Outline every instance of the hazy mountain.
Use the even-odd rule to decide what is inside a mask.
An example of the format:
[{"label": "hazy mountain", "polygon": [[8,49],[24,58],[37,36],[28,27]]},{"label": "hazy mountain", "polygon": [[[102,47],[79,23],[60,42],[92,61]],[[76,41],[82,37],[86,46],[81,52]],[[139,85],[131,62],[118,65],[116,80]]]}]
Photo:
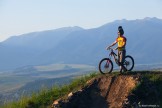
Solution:
[{"label": "hazy mountain", "polygon": [[161,57],[162,49],[161,45],[162,35],[162,20],[155,18],[144,18],[146,19],[130,20],[117,20],[113,22],[109,23],[97,28],[89,29],[83,29],[79,27],[70,27],[40,32],[36,32],[22,35],[20,36],[12,37],[1,43],[0,54],[0,70],[11,69],[27,65],[37,65],[41,64],[60,63],[86,64],[97,65],[100,59],[104,57],[107,57],[108,53],[105,49],[107,45],[110,45],[116,39],[117,35],[117,29],[119,25],[123,26],[127,40],[127,53],[133,56],[136,64],[140,64],[144,63],[148,64],[155,63],[161,63],[162,59]]},{"label": "hazy mountain", "polygon": [[[162,20],[155,18],[144,18],[146,19],[127,21],[129,20],[120,20],[109,23],[98,28],[81,31],[75,32],[76,33],[71,33],[69,37],[64,40],[56,47],[46,52],[39,57],[43,59],[37,59],[38,61],[36,62],[40,63],[41,61],[45,63],[53,63],[51,62],[60,63],[78,63],[93,64],[93,65],[98,63],[100,59],[107,56],[107,52],[105,49],[106,46],[112,44],[110,43],[114,42],[117,36],[117,26],[122,25],[125,31],[125,37],[126,35],[128,41],[127,44],[127,54],[131,55],[135,58],[135,62],[139,64],[144,63],[150,64],[151,63],[158,63],[162,61],[162,59],[160,56],[162,52],[162,48],[160,47],[160,43],[162,32],[161,30],[162,26]],[[46,59],[42,57],[47,56]]]},{"label": "hazy mountain", "polygon": [[79,30],[83,30],[82,28],[78,27],[66,27],[62,28],[54,30],[50,30],[46,31],[36,32],[25,34],[18,36],[13,36],[5,41],[4,40],[3,45],[7,45],[12,46],[21,47],[25,48],[24,47],[36,49],[43,50],[47,50],[53,47],[58,44],[61,40],[65,38],[72,32],[79,31]]},{"label": "hazy mountain", "polygon": [[0,61],[1,59],[0,66],[0,70],[7,70],[12,69],[23,66],[28,65],[32,65],[31,60],[36,59],[34,58],[38,56],[42,53],[47,51],[46,50],[50,49],[56,46],[59,42],[65,38],[72,32],[83,30],[82,28],[78,27],[67,27],[63,28],[60,28],[60,29],[44,31],[40,32],[36,32],[25,34],[18,36],[13,36],[0,44]]}]

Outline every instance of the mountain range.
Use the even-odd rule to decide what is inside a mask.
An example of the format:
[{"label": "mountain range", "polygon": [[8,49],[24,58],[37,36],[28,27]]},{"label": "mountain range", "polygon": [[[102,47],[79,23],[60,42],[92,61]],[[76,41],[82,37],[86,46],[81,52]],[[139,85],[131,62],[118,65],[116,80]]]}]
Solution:
[{"label": "mountain range", "polygon": [[96,28],[88,29],[84,29],[80,27],[74,26],[76,27],[66,27],[57,29],[38,32],[35,32],[24,34],[17,36],[13,36],[4,41],[0,43],[0,70],[2,71],[15,69],[19,67],[31,65],[36,65],[59,64],[83,64],[92,65],[97,67],[100,60],[105,57],[108,57],[108,52],[105,48],[113,42],[114,42],[117,37],[117,30],[118,26],[123,26],[125,33],[124,35],[127,39],[127,45],[126,47],[127,51],[127,55],[131,55],[134,59],[136,64],[149,64],[162,63],[162,59],[161,55],[162,51],[161,43],[162,37],[162,19],[155,18],[150,18],[146,17],[148,18],[133,20],[127,20],[125,19],[121,20],[117,20],[106,24]]}]

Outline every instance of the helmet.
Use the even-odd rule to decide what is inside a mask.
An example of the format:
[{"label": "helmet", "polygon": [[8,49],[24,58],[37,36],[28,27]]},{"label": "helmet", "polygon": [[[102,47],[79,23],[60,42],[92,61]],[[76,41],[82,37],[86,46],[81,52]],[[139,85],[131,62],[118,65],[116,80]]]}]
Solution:
[{"label": "helmet", "polygon": [[124,31],[121,25],[120,27],[119,25],[118,30],[121,35],[125,34],[124,33]]}]

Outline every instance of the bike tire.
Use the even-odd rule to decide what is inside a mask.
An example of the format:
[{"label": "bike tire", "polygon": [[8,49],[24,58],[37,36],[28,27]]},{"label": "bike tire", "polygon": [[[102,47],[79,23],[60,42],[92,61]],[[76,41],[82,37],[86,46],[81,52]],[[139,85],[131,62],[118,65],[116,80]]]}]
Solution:
[{"label": "bike tire", "polygon": [[102,74],[106,74],[111,73],[113,69],[113,65],[112,61],[108,58],[106,58],[102,59],[99,63],[99,72]]},{"label": "bike tire", "polygon": [[133,57],[132,57],[129,55],[128,54],[125,58],[124,63],[125,68],[126,66],[127,71],[131,71],[134,67],[134,61]]}]

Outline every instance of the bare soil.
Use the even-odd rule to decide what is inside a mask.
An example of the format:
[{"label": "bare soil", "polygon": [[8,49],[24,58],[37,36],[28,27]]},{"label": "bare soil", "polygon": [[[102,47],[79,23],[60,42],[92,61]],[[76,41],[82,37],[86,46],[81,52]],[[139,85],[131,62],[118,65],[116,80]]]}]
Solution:
[{"label": "bare soil", "polygon": [[74,93],[71,93],[67,100],[59,100],[56,102],[57,101],[53,102],[56,103],[53,107],[58,108],[122,108],[128,99],[129,94],[132,89],[136,86],[139,80],[139,76],[137,75],[118,75],[116,76],[113,75],[109,76],[101,76],[97,78],[91,80],[86,83],[88,83],[86,87],[79,91]]}]

